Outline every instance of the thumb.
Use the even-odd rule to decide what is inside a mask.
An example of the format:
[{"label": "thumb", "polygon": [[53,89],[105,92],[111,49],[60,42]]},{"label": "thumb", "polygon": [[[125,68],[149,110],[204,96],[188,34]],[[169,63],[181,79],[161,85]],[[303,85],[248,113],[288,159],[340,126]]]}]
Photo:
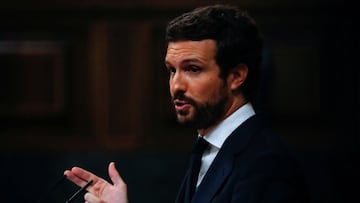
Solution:
[{"label": "thumb", "polygon": [[115,167],[115,163],[113,162],[112,161],[109,165],[108,170],[109,175],[114,185],[124,184],[124,182],[119,173]]}]

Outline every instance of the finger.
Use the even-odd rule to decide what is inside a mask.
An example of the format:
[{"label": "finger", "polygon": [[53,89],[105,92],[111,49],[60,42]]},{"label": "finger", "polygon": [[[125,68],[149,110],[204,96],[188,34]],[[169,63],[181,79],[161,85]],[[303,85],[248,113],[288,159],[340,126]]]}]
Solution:
[{"label": "finger", "polygon": [[82,179],[86,181],[87,182],[91,179],[93,179],[95,181],[94,179],[99,179],[99,177],[88,171],[79,167],[73,167],[71,170],[72,173]]},{"label": "finger", "polygon": [[64,173],[70,181],[74,182],[77,185],[81,187],[82,187],[87,184],[87,183],[89,180],[93,180],[94,183],[100,182],[104,182],[106,181],[101,178],[88,171],[78,167],[73,167],[70,172],[68,169],[65,173]]},{"label": "finger", "polygon": [[84,197],[85,201],[89,203],[100,203],[102,202],[101,199],[89,192],[85,194]]},{"label": "finger", "polygon": [[83,187],[86,183],[86,181],[81,178],[80,178],[73,173],[69,170],[66,170],[64,173],[65,176],[66,174],[66,178],[80,187]]},{"label": "finger", "polygon": [[115,163],[113,162],[112,161],[109,165],[108,170],[109,175],[114,185],[120,185],[125,184],[123,180],[120,175],[115,166]]}]

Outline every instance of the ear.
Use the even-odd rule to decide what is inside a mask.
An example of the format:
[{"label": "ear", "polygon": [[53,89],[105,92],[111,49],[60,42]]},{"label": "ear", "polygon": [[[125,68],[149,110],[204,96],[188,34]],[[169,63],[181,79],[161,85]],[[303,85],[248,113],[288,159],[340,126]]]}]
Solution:
[{"label": "ear", "polygon": [[246,64],[239,64],[231,70],[229,75],[228,78],[228,84],[231,89],[231,90],[235,90],[239,89],[239,88],[245,81],[247,77],[248,72],[248,68]]}]

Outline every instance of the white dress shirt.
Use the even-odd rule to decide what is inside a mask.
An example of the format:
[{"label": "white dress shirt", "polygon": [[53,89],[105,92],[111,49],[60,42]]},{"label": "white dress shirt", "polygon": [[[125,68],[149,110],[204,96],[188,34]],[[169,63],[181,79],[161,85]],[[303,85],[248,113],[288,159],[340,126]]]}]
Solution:
[{"label": "white dress shirt", "polygon": [[229,135],[240,125],[249,118],[255,114],[255,112],[251,104],[252,103],[247,103],[241,107],[228,117],[224,120],[207,134],[202,137],[209,143],[209,148],[204,151],[202,158],[202,162],[198,178],[197,186],[200,184],[208,169],[218,153],[223,144]]}]

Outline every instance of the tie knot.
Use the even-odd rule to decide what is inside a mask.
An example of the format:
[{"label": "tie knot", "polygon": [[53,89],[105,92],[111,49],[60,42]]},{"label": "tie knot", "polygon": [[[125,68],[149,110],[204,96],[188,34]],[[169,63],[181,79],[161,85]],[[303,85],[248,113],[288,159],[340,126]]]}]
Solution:
[{"label": "tie knot", "polygon": [[205,149],[206,149],[209,144],[204,138],[200,137],[198,137],[196,141],[193,149],[193,153],[200,154],[202,154]]}]

